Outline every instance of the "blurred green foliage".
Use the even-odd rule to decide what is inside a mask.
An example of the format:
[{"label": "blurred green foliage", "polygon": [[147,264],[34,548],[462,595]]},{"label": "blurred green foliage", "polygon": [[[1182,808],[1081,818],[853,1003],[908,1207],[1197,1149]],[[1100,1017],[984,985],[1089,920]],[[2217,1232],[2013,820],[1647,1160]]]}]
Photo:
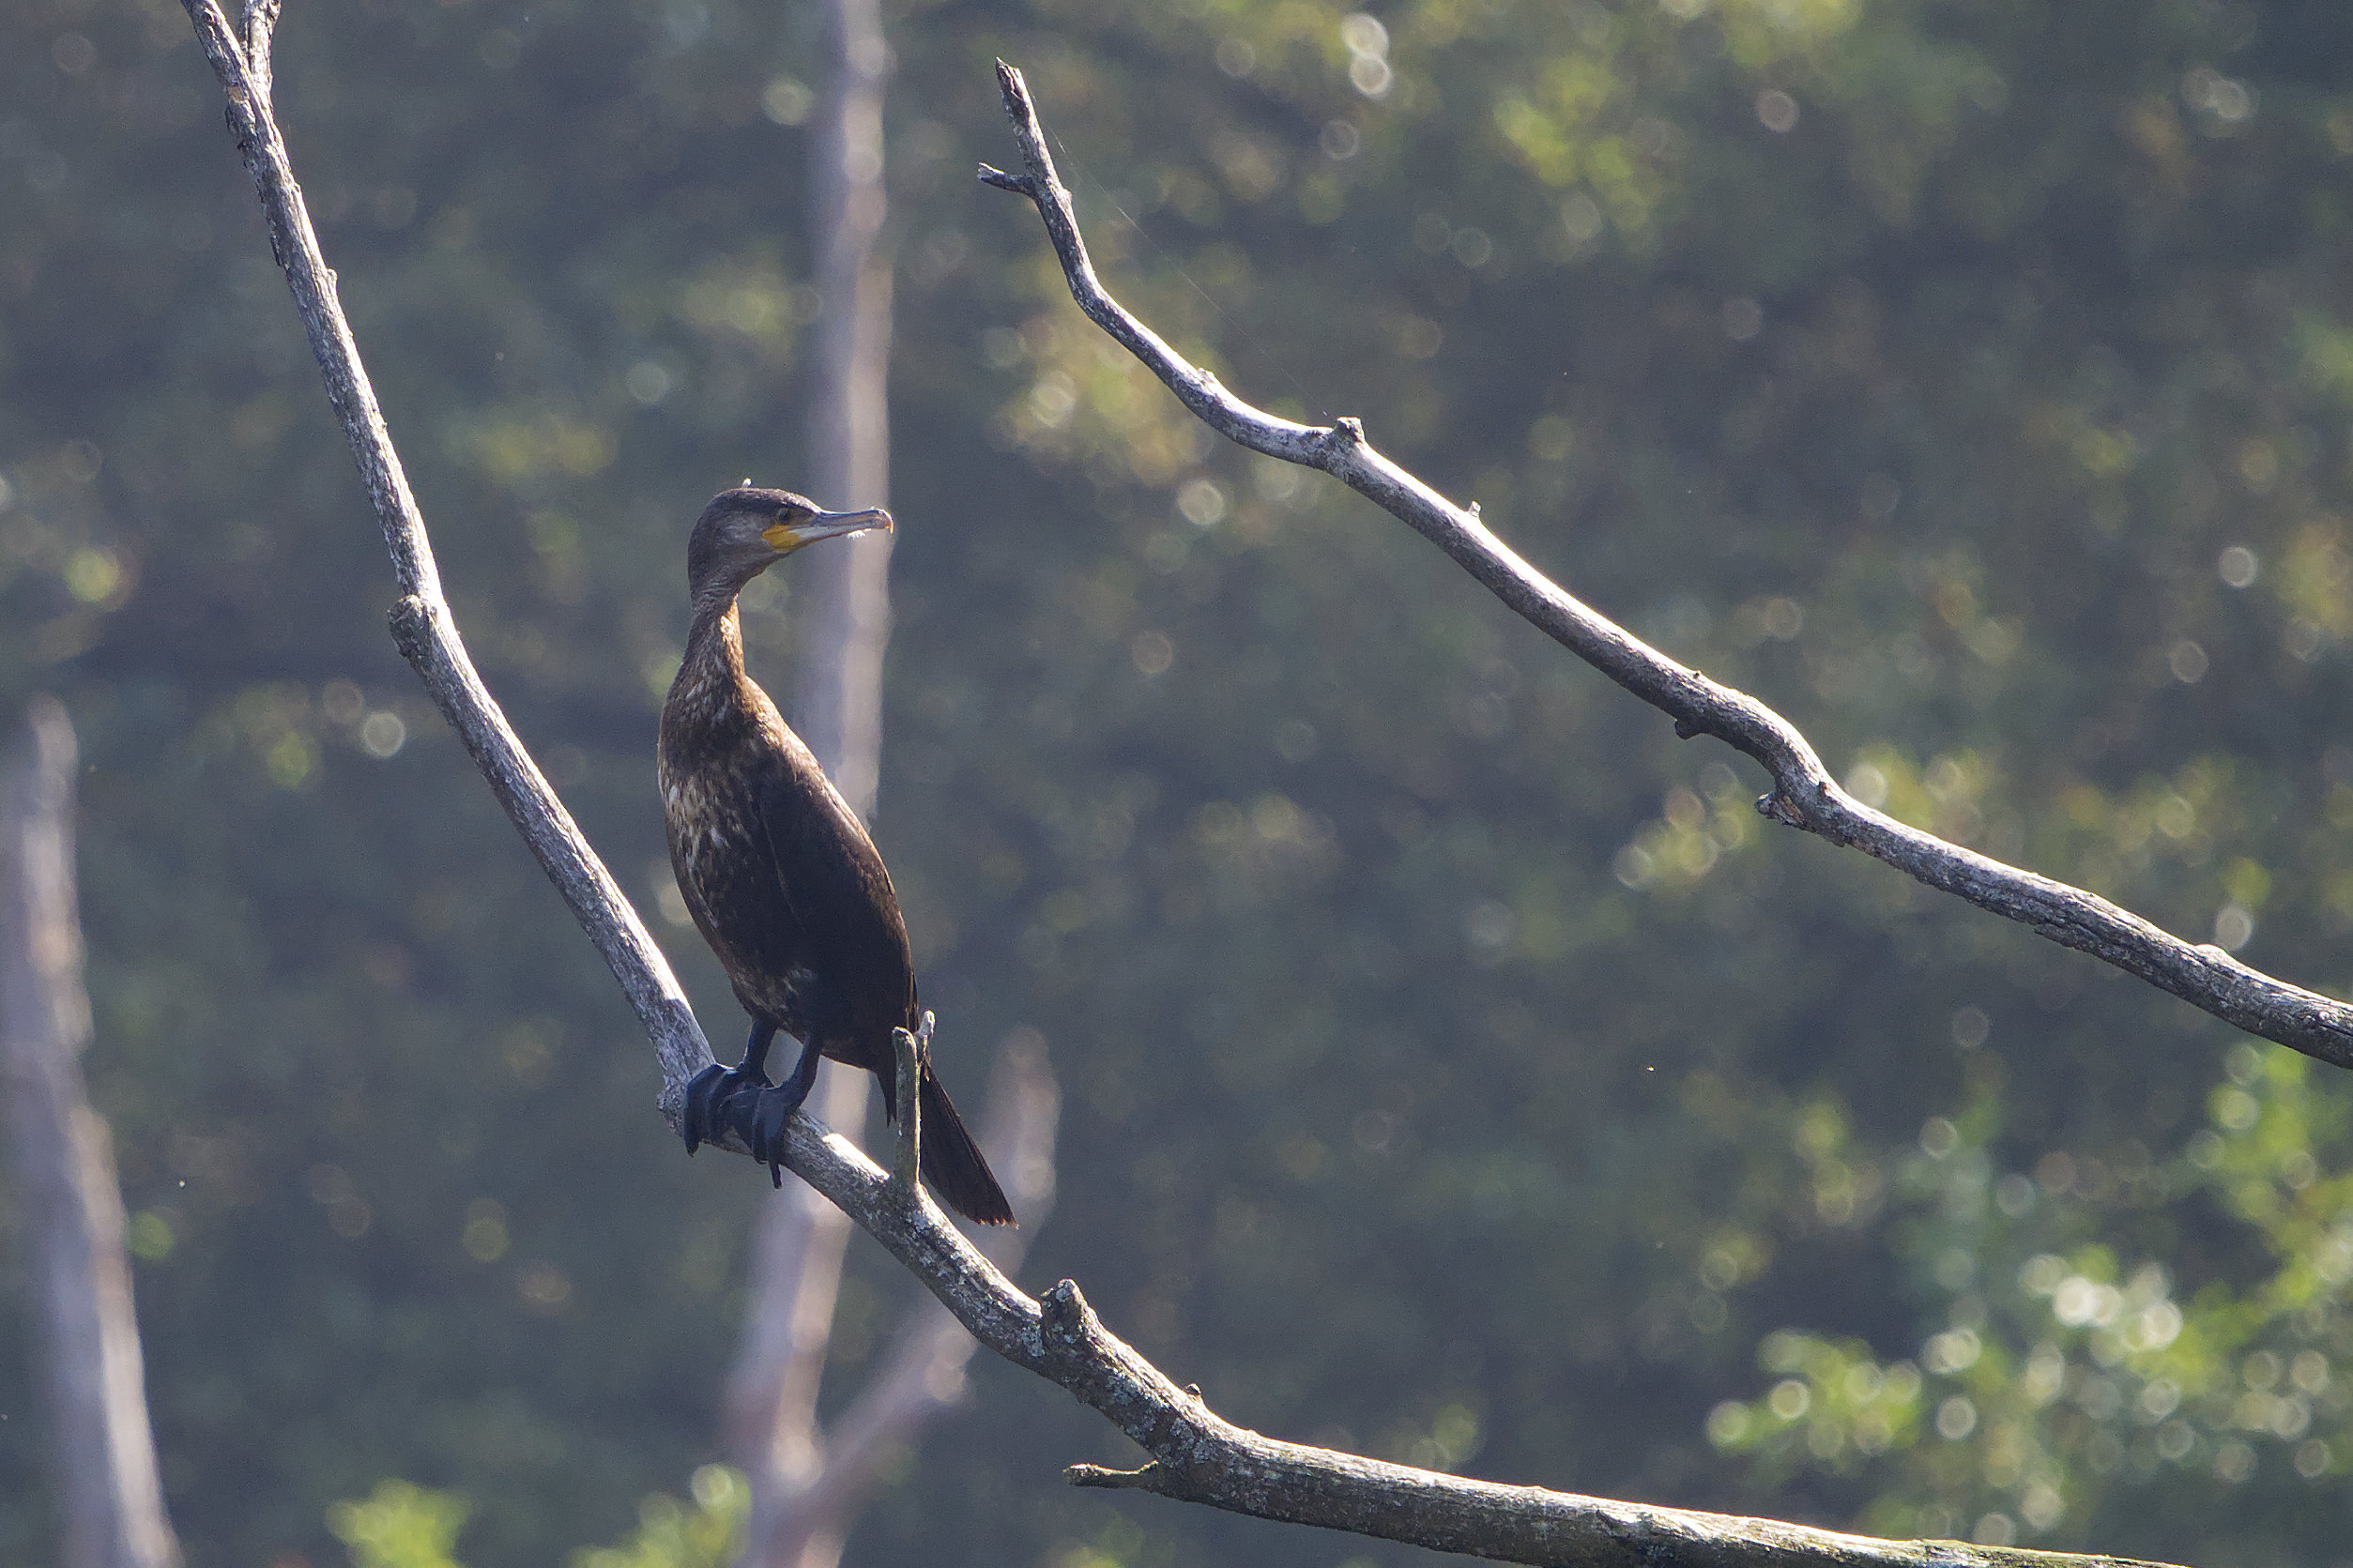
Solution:
[{"label": "blurred green foliage", "polygon": [[[879,839],[904,895],[952,1088],[1012,1029],[1042,1031],[1068,1089],[1060,1202],[1030,1281],[1077,1276],[1113,1327],[1240,1422],[1491,1478],[1826,1521],[2253,1566],[2337,1554],[2353,1457],[2353,1103],[2341,1080],[2024,932],[1757,819],[1761,777],[1573,664],[1393,523],[1320,479],[1220,449],[1074,311],[1029,208],[970,179],[1010,156],[988,62],[1025,67],[1111,286],[1245,394],[1309,419],[1343,413],[1609,615],[1791,715],[1852,787],[1909,821],[2094,890],[2309,985],[2353,988],[2351,268],[2353,13],[2305,0],[1408,0],[1393,7],[1011,0],[892,10],[896,620]],[[29,0],[0,16],[0,700],[58,690],[84,737],[83,878],[99,1036],[89,1068],[120,1151],[164,1476],[191,1564],[337,1562],[330,1501],[405,1520],[384,1476],[471,1498],[466,1561],[535,1564],[638,1530],[633,1561],[713,1549],[711,1499],[639,1515],[634,1502],[708,1464],[761,1180],[735,1161],[685,1162],[649,1112],[655,1072],[626,1010],[388,644],[382,555],[179,8],[164,0]],[[680,646],[683,528],[717,487],[799,474],[813,19],[728,0],[359,2],[286,18],[277,88],[294,155],[477,659],[577,815],[657,924],[724,1051],[741,1024],[668,888],[649,781],[654,706]],[[1061,1464],[1131,1456],[1100,1422],[1022,1373],[979,1366],[974,1408],[909,1457],[849,1545],[860,1561],[1406,1561],[1416,1554],[1064,1486]],[[30,1369],[0,1366],[0,1557],[41,1560],[53,1535]],[[833,1394],[855,1384],[909,1293],[894,1268],[857,1250],[833,1345]],[[754,664],[787,681],[791,572],[748,602]],[[24,1342],[23,1264],[0,1208],[0,1340]]]},{"label": "blurred green foliage", "polygon": [[394,1479],[380,1483],[367,1499],[336,1501],[327,1512],[328,1527],[348,1550],[354,1568],[458,1568],[451,1553],[471,1506],[455,1495],[426,1490]]},{"label": "blurred green foliage", "polygon": [[573,1568],[721,1568],[736,1560],[750,1502],[750,1487],[741,1473],[721,1465],[698,1467],[692,1477],[690,1500],[683,1502],[663,1492],[650,1495],[640,1505],[638,1530],[620,1546],[578,1551],[571,1559]]},{"label": "blurred green foliage", "polygon": [[[640,1504],[638,1528],[622,1545],[607,1548],[584,1548],[570,1555],[571,1568],[722,1568],[735,1560],[750,1501],[749,1486],[740,1473],[721,1465],[706,1465],[694,1472],[689,1503],[662,1493],[651,1494]],[[380,1483],[366,1500],[338,1500],[326,1511],[328,1527],[348,1550],[353,1568],[462,1568],[451,1554],[472,1505],[457,1495],[390,1480]]]}]

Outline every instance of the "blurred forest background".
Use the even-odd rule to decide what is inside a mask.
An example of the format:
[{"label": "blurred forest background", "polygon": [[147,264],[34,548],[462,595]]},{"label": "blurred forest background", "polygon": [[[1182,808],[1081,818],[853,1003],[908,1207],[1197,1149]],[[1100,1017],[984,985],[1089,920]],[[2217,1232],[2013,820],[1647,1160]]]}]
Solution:
[{"label": "blurred forest background", "polygon": [[[1233,1419],[1272,1432],[1507,1481],[1854,1526],[2246,1565],[2344,1560],[2353,1489],[2353,1083],[1875,865],[1759,820],[1755,769],[1668,725],[1523,626],[1408,531],[1331,482],[1218,446],[1072,308],[1028,204],[974,185],[975,160],[1010,161],[990,61],[1026,69],[1111,287],[1246,395],[1307,419],[1358,414],[1378,441],[1608,614],[1784,710],[1866,799],[2341,996],[2353,921],[2353,9],[2315,0],[1406,0],[1364,13],[1321,0],[1007,0],[890,7],[897,612],[878,837],[905,898],[949,1085],[970,1101],[999,1042],[1035,1030],[1064,1080],[1060,1201],[1024,1282],[1077,1277],[1114,1328]],[[686,1161],[650,1109],[659,1078],[630,1012],[390,646],[385,559],[182,12],[172,0],[26,0],[0,10],[0,708],[55,690],[81,727],[95,1092],[119,1149],[163,1475],[191,1565],[342,1563],[328,1509],[395,1477],[471,1499],[462,1559],[497,1568],[618,1540],[710,1458],[761,1178],[738,1160]],[[749,0],[297,0],[279,37],[278,110],[477,660],[733,1054],[738,1014],[670,888],[650,779],[654,716],[682,637],[684,529],[723,484],[797,481],[809,300],[802,136],[817,78],[815,19]],[[969,1413],[937,1430],[848,1543],[864,1562],[1403,1564],[1427,1554],[1065,1486],[1058,1467],[1132,1452],[1061,1392],[984,1357]],[[0,1357],[0,1558],[45,1560],[56,1526],[31,1368]],[[860,1241],[832,1354],[847,1387],[913,1287]],[[788,687],[791,571],[761,580],[746,620],[756,671]],[[23,1256],[0,1207],[0,1344],[29,1343]]]}]

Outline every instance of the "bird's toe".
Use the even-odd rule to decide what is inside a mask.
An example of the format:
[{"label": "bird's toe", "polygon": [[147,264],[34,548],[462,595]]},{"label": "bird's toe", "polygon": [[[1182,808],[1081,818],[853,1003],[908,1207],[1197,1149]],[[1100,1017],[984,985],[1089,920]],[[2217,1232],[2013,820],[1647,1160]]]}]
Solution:
[{"label": "bird's toe", "polygon": [[681,1131],[688,1153],[692,1155],[702,1143],[710,1140],[720,1129],[718,1112],[724,1100],[729,1071],[714,1062],[704,1069],[691,1080],[685,1091],[681,1116]]},{"label": "bird's toe", "polygon": [[787,1127],[797,1104],[785,1090],[767,1088],[751,1097],[745,1122],[745,1135],[756,1158],[776,1165],[787,1143]]}]

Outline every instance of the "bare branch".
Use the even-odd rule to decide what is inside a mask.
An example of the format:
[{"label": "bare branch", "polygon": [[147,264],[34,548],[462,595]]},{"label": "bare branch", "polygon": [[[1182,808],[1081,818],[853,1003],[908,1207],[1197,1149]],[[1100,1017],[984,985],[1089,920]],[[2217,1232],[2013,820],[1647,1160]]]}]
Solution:
[{"label": "bare branch", "polygon": [[1491,534],[1474,508],[1459,508],[1372,447],[1355,419],[1316,428],[1279,419],[1241,401],[1176,352],[1108,296],[1094,272],[1020,71],[1000,61],[998,70],[1002,99],[1021,148],[1026,173],[1016,176],[982,164],[980,180],[1035,203],[1079,309],[1146,365],[1204,423],[1247,449],[1329,473],[1421,533],[1522,617],[1632,693],[1673,718],[1678,737],[1715,736],[1767,769],[1775,788],[1757,803],[1762,814],[1871,855],[1921,881],[2028,926],[2051,940],[2098,957],[2243,1029],[2339,1066],[2353,1067],[2353,1007],[2258,972],[2214,945],[2192,944],[2082,889],[2012,867],[1895,820],[1854,799],[1836,783],[1799,730],[1765,704],[1678,663],[1568,594]]},{"label": "bare branch", "polygon": [[895,1060],[898,1130],[894,1157],[894,1178],[910,1194],[919,1184],[921,1123],[920,1085],[930,1031],[930,1015],[926,1012],[921,1035],[900,1028],[893,1030]]},{"label": "bare branch", "polygon": [[245,0],[243,18],[244,28],[241,40],[249,72],[257,93],[266,100],[270,97],[273,72],[272,54],[275,29],[281,11],[281,0]]},{"label": "bare branch", "polygon": [[[1036,1301],[1019,1290],[950,1224],[920,1183],[909,1194],[839,1134],[799,1113],[788,1123],[784,1163],[885,1247],[985,1346],[1068,1390],[1141,1444],[1154,1462],[1123,1483],[1223,1509],[1522,1562],[1615,1568],[1892,1565],[2098,1565],[2123,1561],[1948,1543],[1892,1543],[1777,1523],[1631,1504],[1468,1480],[1268,1439],[1223,1421],[1107,1330],[1067,1280]],[[360,365],[268,105],[216,0],[183,0],[230,103],[230,116],[325,378],[379,513],[403,595],[392,613],[394,634],[638,1011],[661,1059],[666,1087],[661,1105],[675,1128],[684,1082],[710,1060],[708,1046],[657,948],[513,735],[467,660],[437,583],[426,537]],[[1383,472],[1355,432],[1295,428],[1337,473]],[[1040,205],[1077,244],[1066,199],[1041,162]],[[1186,371],[1204,396],[1225,399],[1199,372]],[[1131,323],[1134,343],[1167,348]],[[1019,79],[1007,71],[1009,101]]]},{"label": "bare branch", "polygon": [[382,526],[401,596],[390,615],[394,640],[481,769],[498,800],[615,974],[651,1036],[665,1081],[659,1105],[675,1130],[686,1083],[712,1059],[710,1050],[664,955],[514,733],[469,660],[442,591],[428,536],[337,297],[335,274],[325,264],[263,81],[258,79],[217,0],[182,0],[227,99],[230,125],[262,203],[276,258],[287,278],[335,412],[343,425]]},{"label": "bare branch", "polygon": [[63,1487],[66,1536],[60,1560],[69,1568],[175,1568],[181,1559],[164,1507],[148,1413],[126,1241],[125,1214],[108,1130],[88,1104],[79,1056],[92,1034],[73,875],[72,791],[77,748],[64,709],[46,697],[36,702],[0,780],[0,1078],[5,1078],[8,1129],[24,1201],[30,1268],[42,1310],[43,1351],[55,1427],[53,1448]]},{"label": "bare branch", "polygon": [[[1523,1563],[1619,1568],[2083,1568],[2131,1561],[1949,1542],[1891,1542],[1777,1522],[1629,1503],[1471,1480],[1275,1439],[1226,1423],[1105,1328],[1071,1281],[1031,1300],[986,1261],[928,1198],[909,1208],[887,1175],[842,1138],[801,1119],[790,1124],[786,1164],[836,1203],[927,1286],[975,1337],[1003,1357],[1053,1381],[1107,1417],[1151,1454],[1152,1464],[1114,1483],[1235,1512]],[[1121,1474],[1080,1467],[1072,1479],[1099,1485]]]}]

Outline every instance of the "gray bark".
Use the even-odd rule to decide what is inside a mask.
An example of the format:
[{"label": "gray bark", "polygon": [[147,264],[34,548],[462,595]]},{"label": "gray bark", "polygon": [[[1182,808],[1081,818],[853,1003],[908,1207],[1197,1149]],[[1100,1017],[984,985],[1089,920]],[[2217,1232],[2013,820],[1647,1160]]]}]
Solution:
[{"label": "gray bark", "polygon": [[76,906],[72,819],[76,739],[62,708],[46,698],[35,702],[0,781],[0,1071],[6,1077],[8,1126],[30,1246],[65,1521],[65,1568],[174,1568],[180,1555],[165,1512],[145,1398],[122,1203],[108,1128],[89,1105],[79,1058],[91,1037],[91,1012],[82,980],[83,943]]}]

